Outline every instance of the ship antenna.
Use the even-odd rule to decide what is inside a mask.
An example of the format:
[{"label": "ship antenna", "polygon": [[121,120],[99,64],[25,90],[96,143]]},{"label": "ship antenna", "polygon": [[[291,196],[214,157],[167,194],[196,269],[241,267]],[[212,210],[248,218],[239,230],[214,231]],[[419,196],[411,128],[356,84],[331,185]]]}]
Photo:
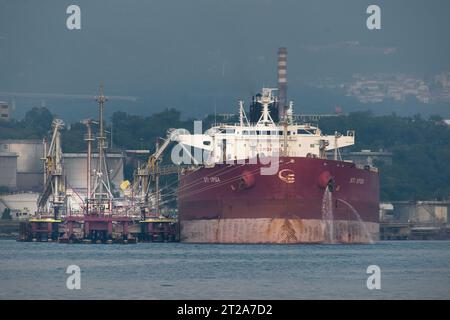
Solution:
[{"label": "ship antenna", "polygon": [[214,126],[217,126],[217,112],[216,108],[217,110],[216,101],[216,96],[214,99]]},{"label": "ship antenna", "polygon": [[239,100],[239,115],[240,125],[242,128],[243,124],[243,101],[241,100]]}]

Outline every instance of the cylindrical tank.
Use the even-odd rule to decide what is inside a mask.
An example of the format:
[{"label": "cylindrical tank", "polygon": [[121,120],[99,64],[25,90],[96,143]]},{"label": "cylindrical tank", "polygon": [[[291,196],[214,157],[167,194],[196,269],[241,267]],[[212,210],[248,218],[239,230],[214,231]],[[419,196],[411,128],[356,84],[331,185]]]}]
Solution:
[{"label": "cylindrical tank", "polygon": [[43,162],[41,159],[43,156],[43,145],[41,140],[34,139],[32,140],[0,140],[0,152],[13,152],[17,154],[17,189],[25,191],[30,191],[32,190],[37,191],[42,190],[43,184]]},{"label": "cylindrical tank", "polygon": [[18,157],[16,153],[8,152],[0,152],[0,187],[5,187],[11,190],[15,190],[17,186],[17,182],[16,178],[17,172],[17,157]]},{"label": "cylindrical tank", "polygon": [[[86,172],[87,168],[86,153],[63,153],[64,170],[68,187],[75,190],[81,195],[85,195],[87,186],[87,179]],[[111,182],[117,189],[122,182],[124,178],[123,173],[123,168],[124,158],[122,154],[118,153],[108,153],[106,158],[107,166],[110,171],[110,176]],[[92,171],[91,182],[93,184],[95,180],[95,176],[93,174],[94,170],[96,170],[98,162],[98,154],[92,154],[92,162],[91,166]]]}]

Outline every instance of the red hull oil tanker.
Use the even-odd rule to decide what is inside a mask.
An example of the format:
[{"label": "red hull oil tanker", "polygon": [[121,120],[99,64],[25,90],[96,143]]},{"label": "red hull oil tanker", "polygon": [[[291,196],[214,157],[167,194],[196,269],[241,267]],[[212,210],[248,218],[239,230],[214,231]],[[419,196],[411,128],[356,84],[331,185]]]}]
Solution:
[{"label": "red hull oil tanker", "polygon": [[[241,100],[239,114],[239,124],[218,124],[204,133],[189,134],[179,133],[175,138],[194,160],[198,162],[186,148],[202,149],[203,163],[183,172],[179,179],[178,200],[180,227],[180,240],[184,242],[203,243],[369,243],[378,239],[379,229],[379,179],[378,170],[370,166],[359,166],[349,161],[339,160],[339,149],[353,145],[355,137],[354,131],[349,131],[345,134],[324,135],[317,126],[294,123],[292,102],[280,116],[277,109],[278,99],[273,93],[275,89],[263,88],[262,93],[255,96],[250,109],[250,121],[247,117]],[[333,159],[326,158],[331,152]]]},{"label": "red hull oil tanker", "polygon": [[[349,131],[344,135],[336,132],[332,135],[325,135],[318,127],[303,123],[294,123],[293,102],[287,103],[287,48],[280,48],[278,52],[278,94],[274,95],[275,89],[263,88],[261,93],[253,97],[248,118],[241,100],[239,106],[239,123],[215,125],[204,133],[186,134],[182,132],[172,135],[186,153],[197,165],[191,170],[185,170],[180,177],[178,191],[178,203],[181,241],[199,243],[369,243],[379,239],[379,179],[378,170],[370,166],[358,166],[351,162],[340,159],[339,149],[353,145],[355,140],[354,131]],[[196,153],[192,157],[192,146],[195,151],[202,150],[201,160]],[[330,153],[334,154],[332,160],[326,157]]]}]

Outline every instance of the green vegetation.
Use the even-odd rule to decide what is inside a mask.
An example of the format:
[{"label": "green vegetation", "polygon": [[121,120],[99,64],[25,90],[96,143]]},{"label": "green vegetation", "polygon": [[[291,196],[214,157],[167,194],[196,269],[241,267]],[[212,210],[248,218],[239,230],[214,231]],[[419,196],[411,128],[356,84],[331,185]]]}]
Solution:
[{"label": "green vegetation", "polygon": [[41,139],[45,136],[51,125],[53,118],[53,116],[48,109],[44,108],[37,108],[35,107],[28,111],[23,119],[18,121],[13,119],[9,121],[0,121],[0,139]]},{"label": "green vegetation", "polygon": [[170,128],[187,128],[188,130],[193,126],[192,121],[183,121],[180,119],[181,113],[173,108],[157,113],[155,113],[150,116],[144,117],[142,116],[130,115],[124,112],[115,112],[112,117],[113,128],[114,144],[119,147],[129,149],[147,149],[154,150],[156,139],[159,137],[165,138],[167,130]]},{"label": "green vegetation", "polygon": [[[448,199],[450,195],[450,126],[443,124],[442,119],[436,116],[425,119],[418,115],[411,117],[402,117],[395,115],[375,116],[368,112],[355,112],[345,116],[329,118],[322,118],[319,122],[320,128],[327,133],[338,131],[344,133],[349,129],[356,130],[356,143],[352,150],[370,149],[375,150],[383,149],[393,152],[393,164],[389,166],[381,163],[379,165],[381,178],[381,199],[385,201],[394,200],[417,200]],[[131,149],[147,149],[154,150],[157,137],[165,137],[168,128],[186,128],[192,132],[193,120],[181,120],[180,112],[174,109],[167,109],[147,117],[132,115],[122,112],[117,112],[112,115],[113,142],[114,148]],[[46,108],[32,108],[22,121],[0,122],[0,139],[10,138],[19,139],[41,138],[50,131],[52,117]],[[62,132],[63,148],[64,152],[76,152],[85,151],[86,147],[83,137],[86,131],[84,125],[76,122]],[[214,116],[208,116],[203,123],[203,130],[207,129],[214,120]],[[125,176],[130,179],[132,171],[131,165],[125,165]],[[111,131],[110,125],[105,129]]]},{"label": "green vegetation", "polygon": [[355,150],[368,149],[375,150],[384,149],[393,153],[392,165],[379,164],[381,183],[381,200],[430,200],[435,199],[439,200],[448,199],[450,195],[450,127],[442,122],[441,117],[433,116],[428,119],[424,119],[418,115],[411,117],[400,117],[394,114],[383,116],[374,116],[369,112],[356,112],[345,116],[333,118],[323,118],[319,123],[320,128],[326,132],[332,132],[336,130],[344,133],[348,129],[354,129],[356,133],[356,145],[351,148]]}]

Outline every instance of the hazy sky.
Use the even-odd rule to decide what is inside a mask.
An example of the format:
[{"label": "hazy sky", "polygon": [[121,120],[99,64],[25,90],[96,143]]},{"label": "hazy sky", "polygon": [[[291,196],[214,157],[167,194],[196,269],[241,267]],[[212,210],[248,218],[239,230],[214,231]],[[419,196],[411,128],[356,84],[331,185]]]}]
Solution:
[{"label": "hazy sky", "polygon": [[[276,86],[276,52],[279,45],[288,47],[288,65],[289,97],[296,99],[295,88],[321,76],[345,77],[354,73],[391,72],[404,72],[427,76],[439,71],[450,70],[450,44],[449,40],[450,20],[450,0],[414,0],[376,1],[354,0],[177,0],[79,0],[0,0],[0,91],[68,93],[93,94],[100,82],[104,83],[108,94],[136,96],[150,112],[170,105],[187,113],[213,109],[215,103],[220,110],[234,112],[237,98],[246,98],[264,85]],[[71,3],[81,6],[82,29],[69,31],[66,27],[66,9]],[[366,28],[366,9],[370,3],[381,6],[381,30],[371,31]]]}]

